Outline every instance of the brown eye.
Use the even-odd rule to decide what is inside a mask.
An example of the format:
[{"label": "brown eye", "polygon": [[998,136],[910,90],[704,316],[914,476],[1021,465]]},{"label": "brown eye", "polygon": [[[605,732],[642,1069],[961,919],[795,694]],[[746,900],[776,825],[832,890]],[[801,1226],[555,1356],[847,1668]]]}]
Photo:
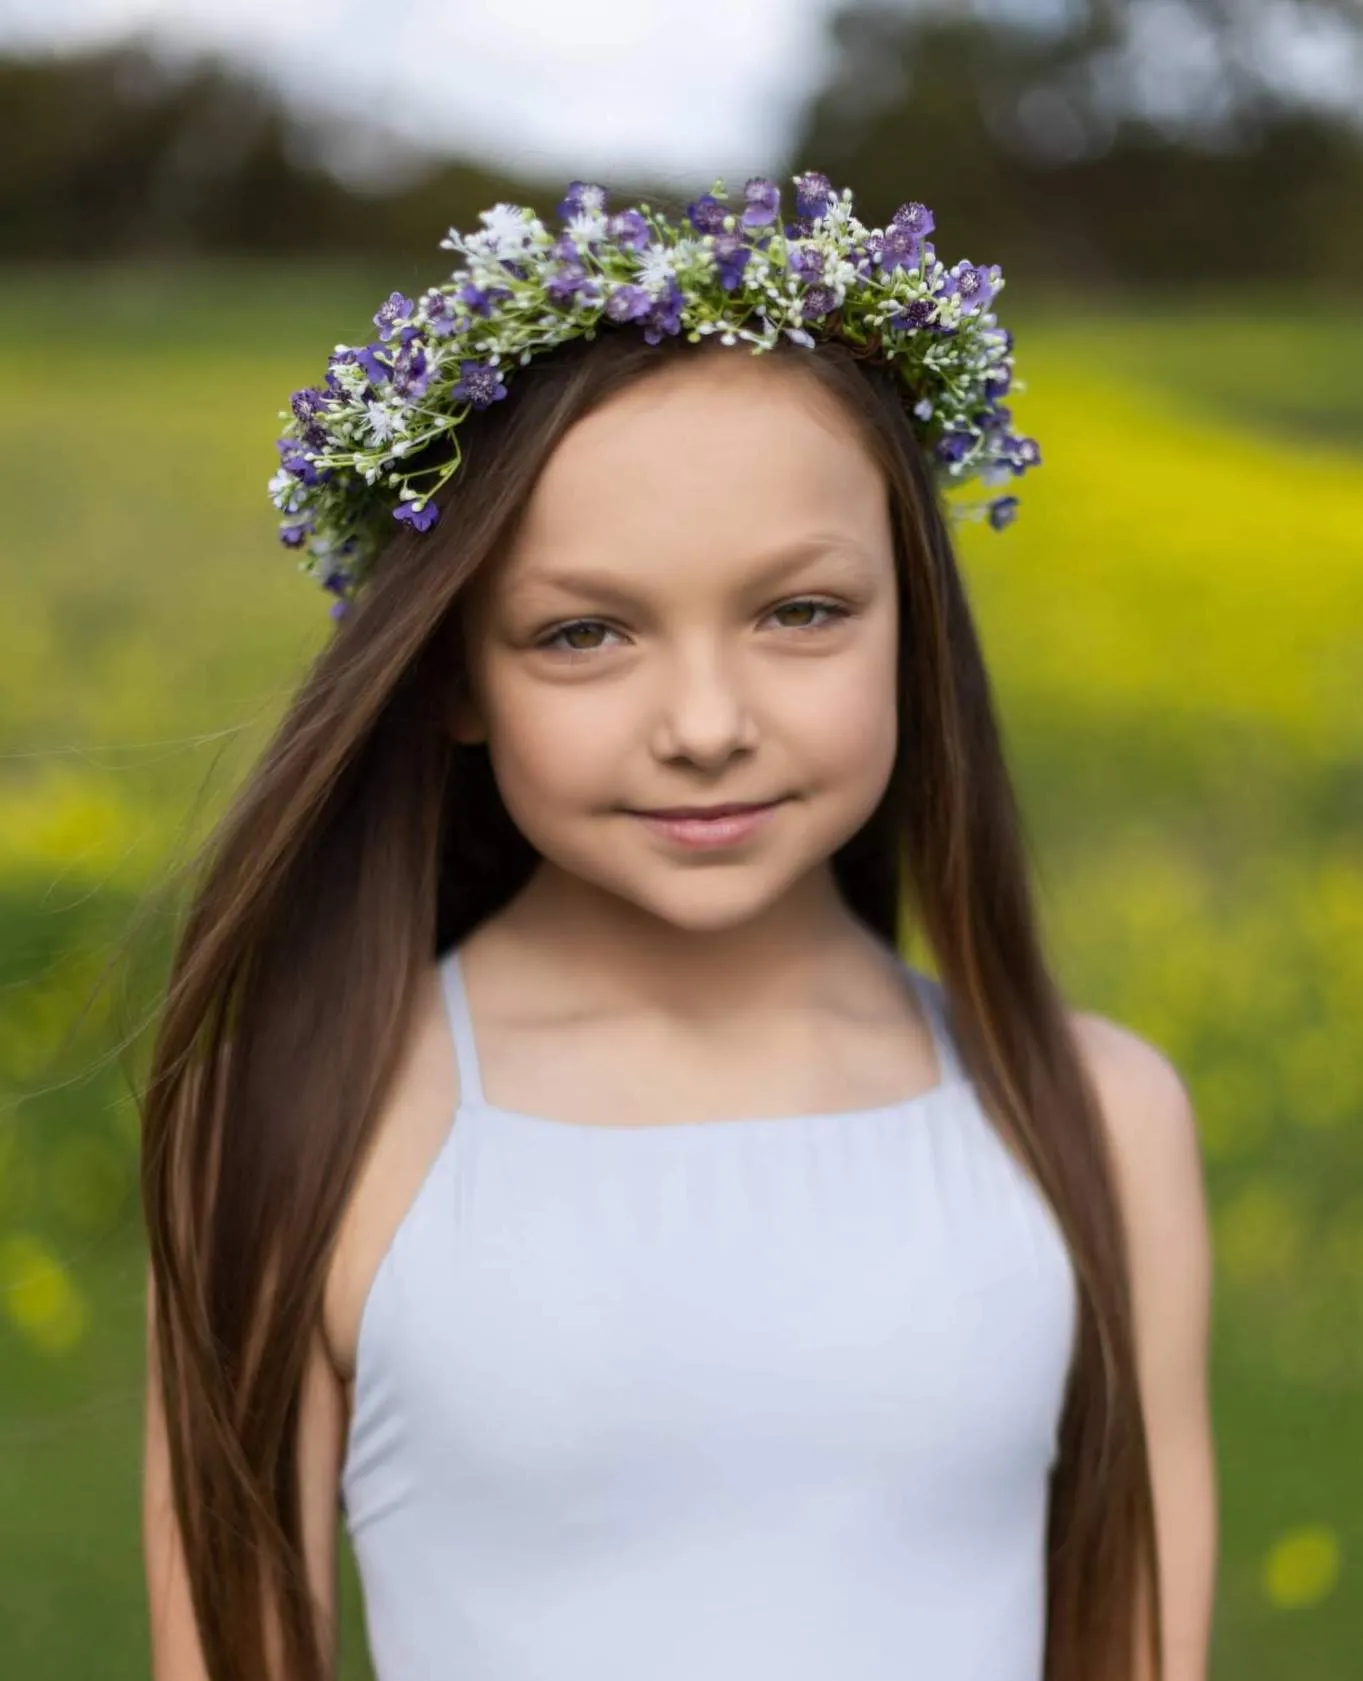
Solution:
[{"label": "brown eye", "polygon": [[819,623],[807,622],[787,627],[798,629],[821,629],[849,616],[849,611],[837,604],[821,601],[811,598],[800,598],[780,605],[773,612],[782,613],[794,610],[807,609],[817,612],[824,612],[832,616],[829,620]]},{"label": "brown eye", "polygon": [[567,652],[591,652],[604,645],[598,642],[584,646],[580,644],[563,644],[562,638],[596,630],[610,631],[610,627],[601,621],[590,619],[580,619],[563,625],[535,644],[536,648]]}]

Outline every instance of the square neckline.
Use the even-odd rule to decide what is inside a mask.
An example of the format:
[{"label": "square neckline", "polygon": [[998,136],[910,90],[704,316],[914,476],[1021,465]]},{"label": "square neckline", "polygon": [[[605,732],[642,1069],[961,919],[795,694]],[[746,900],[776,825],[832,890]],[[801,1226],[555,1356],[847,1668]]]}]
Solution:
[{"label": "square neckline", "polygon": [[454,1123],[469,1113],[536,1129],[556,1129],[571,1133],[676,1133],[690,1135],[711,1127],[724,1131],[816,1123],[833,1125],[909,1114],[921,1108],[934,1107],[960,1088],[971,1084],[964,1072],[945,1019],[939,984],[913,967],[896,949],[889,951],[901,975],[908,980],[918,998],[932,1042],[938,1076],[934,1083],[918,1092],[882,1103],[849,1109],[793,1112],[771,1115],[740,1114],[678,1121],[617,1124],[563,1119],[489,1103],[483,1089],[476,1037],[460,950],[456,944],[438,960],[446,1023],[451,1035],[459,1082],[459,1099],[454,1111]]}]

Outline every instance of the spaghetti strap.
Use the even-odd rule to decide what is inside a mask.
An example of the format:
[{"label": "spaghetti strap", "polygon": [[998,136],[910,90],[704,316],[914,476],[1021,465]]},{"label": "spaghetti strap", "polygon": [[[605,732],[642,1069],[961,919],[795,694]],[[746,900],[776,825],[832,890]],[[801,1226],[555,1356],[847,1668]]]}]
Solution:
[{"label": "spaghetti strap", "polygon": [[443,994],[455,1052],[461,1106],[482,1107],[485,1102],[469,1004],[458,947],[449,950],[440,965]]},{"label": "spaghetti strap", "polygon": [[924,1010],[937,1056],[940,1073],[940,1082],[943,1086],[964,1082],[965,1075],[949,1024],[949,1012],[944,991],[940,982],[913,967],[905,961],[904,965]]}]

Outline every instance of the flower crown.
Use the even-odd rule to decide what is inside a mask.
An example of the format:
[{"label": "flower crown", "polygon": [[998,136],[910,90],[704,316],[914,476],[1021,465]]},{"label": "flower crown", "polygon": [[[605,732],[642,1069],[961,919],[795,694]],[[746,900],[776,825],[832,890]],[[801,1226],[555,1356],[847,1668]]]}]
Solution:
[{"label": "flower crown", "polygon": [[[686,207],[686,222],[676,227],[648,205],[607,214],[603,188],[574,180],[556,211],[564,226],[555,236],[529,208],[502,203],[480,213],[483,230],[464,237],[453,228],[439,244],[465,259],[448,280],[411,300],[395,290],[374,315],[378,341],[333,351],[323,385],[294,391],[269,492],[281,514],[280,540],[304,553],[299,563],[337,597],[331,616],[343,615],[396,521],[423,533],[439,519],[435,495],[461,464],[457,428],[470,412],[507,397],[507,379],[536,352],[577,337],[593,338],[600,323],[636,324],[650,345],[683,332],[693,342],[711,333],[769,351],[783,334],[804,347],[832,337],[884,355],[906,386],[914,428],[943,485],[978,479],[994,488],[1041,462],[1037,441],[1014,434],[1004,397],[1012,388],[1012,336],[989,308],[1004,282],[999,266],[943,265],[927,237],[935,227],[933,213],[918,201],[901,205],[886,229],[867,229],[852,212],[852,193],[813,171],[794,176],[796,218],[781,225],[780,186],[762,178],[747,181],[742,209],[727,207],[723,180]],[[1001,529],[1015,517],[1018,497],[1006,495],[949,510]],[[423,464],[403,470],[403,460],[420,452]]]}]

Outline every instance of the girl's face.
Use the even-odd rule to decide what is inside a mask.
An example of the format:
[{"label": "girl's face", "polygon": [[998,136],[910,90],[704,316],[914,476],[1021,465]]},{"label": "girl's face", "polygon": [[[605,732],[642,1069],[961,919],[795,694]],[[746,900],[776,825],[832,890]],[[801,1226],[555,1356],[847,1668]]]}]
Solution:
[{"label": "girl's face", "polygon": [[[830,855],[860,828],[882,799],[896,749],[897,587],[884,477],[835,400],[796,367],[729,347],[663,369],[613,397],[566,433],[536,484],[514,543],[468,608],[473,700],[459,711],[454,733],[462,741],[485,740],[500,793],[515,823],[545,860],[538,873],[562,895],[613,896],[676,925],[699,930],[747,920],[800,887],[827,895]],[[781,801],[753,837],[716,851],[688,851],[634,815],[648,808]]]}]

